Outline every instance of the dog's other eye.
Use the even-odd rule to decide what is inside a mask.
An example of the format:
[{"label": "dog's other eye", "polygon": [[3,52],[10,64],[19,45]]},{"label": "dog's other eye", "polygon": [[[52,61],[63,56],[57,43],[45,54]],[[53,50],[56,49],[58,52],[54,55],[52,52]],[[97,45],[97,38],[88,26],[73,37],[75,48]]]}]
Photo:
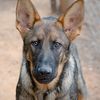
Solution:
[{"label": "dog's other eye", "polygon": [[31,45],[36,47],[37,46],[40,44],[40,41],[33,41],[32,40]]},{"label": "dog's other eye", "polygon": [[59,49],[62,45],[61,43],[57,42],[54,41],[53,44],[53,48]]}]

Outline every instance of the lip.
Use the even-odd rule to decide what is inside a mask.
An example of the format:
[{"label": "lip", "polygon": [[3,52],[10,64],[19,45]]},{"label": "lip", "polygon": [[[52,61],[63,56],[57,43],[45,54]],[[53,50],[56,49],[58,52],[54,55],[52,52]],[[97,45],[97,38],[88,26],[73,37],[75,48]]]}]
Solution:
[{"label": "lip", "polygon": [[47,84],[51,82],[54,78],[52,76],[50,77],[44,77],[46,76],[42,77],[38,76],[37,78],[37,76],[35,77],[38,82],[42,84]]},{"label": "lip", "polygon": [[40,83],[41,84],[47,84],[51,82],[55,77],[55,75],[45,76],[41,75],[43,76],[39,75],[36,75],[38,74],[33,73],[33,75],[36,81]]}]

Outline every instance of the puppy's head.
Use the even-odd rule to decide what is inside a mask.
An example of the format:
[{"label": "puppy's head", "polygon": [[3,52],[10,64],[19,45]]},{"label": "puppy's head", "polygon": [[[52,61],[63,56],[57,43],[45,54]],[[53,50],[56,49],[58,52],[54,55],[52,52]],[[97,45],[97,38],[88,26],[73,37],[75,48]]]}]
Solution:
[{"label": "puppy's head", "polygon": [[16,25],[21,35],[24,42],[24,54],[27,60],[30,64],[29,68],[34,81],[38,83],[39,84],[56,84],[59,79],[60,76],[66,62],[68,58],[68,50],[69,44],[80,32],[81,26],[83,19],[83,0],[78,0],[74,3],[67,9],[65,14],[64,14],[58,18],[49,17],[41,19],[37,11],[33,5],[32,4],[30,0],[18,0],[18,2],[16,12]]}]

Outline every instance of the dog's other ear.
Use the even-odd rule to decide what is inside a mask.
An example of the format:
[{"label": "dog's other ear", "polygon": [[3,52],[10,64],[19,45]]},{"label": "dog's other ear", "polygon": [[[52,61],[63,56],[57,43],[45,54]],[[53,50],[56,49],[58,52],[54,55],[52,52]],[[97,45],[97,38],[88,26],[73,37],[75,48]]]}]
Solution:
[{"label": "dog's other ear", "polygon": [[40,18],[40,17],[37,12],[34,6],[33,6],[31,1],[29,0],[18,0],[17,4],[16,13],[16,26],[19,31],[20,31],[22,38],[24,38],[28,30],[30,30],[30,28],[32,28],[35,22],[41,19]]},{"label": "dog's other ear", "polygon": [[69,40],[72,41],[74,39],[76,39],[74,38],[80,34],[81,26],[83,21],[84,13],[84,4],[83,0],[78,0],[72,4],[67,10],[66,13],[58,18],[58,22],[60,22],[64,28],[64,30]]}]

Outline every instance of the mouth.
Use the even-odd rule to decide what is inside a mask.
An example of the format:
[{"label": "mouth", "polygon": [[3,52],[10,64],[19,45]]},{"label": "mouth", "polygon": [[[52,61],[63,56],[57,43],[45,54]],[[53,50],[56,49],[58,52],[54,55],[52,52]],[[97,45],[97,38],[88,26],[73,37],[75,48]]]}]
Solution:
[{"label": "mouth", "polygon": [[46,76],[40,76],[36,75],[35,78],[39,83],[43,84],[47,84],[51,82],[55,77],[51,76],[52,77],[48,76],[50,77]]}]

